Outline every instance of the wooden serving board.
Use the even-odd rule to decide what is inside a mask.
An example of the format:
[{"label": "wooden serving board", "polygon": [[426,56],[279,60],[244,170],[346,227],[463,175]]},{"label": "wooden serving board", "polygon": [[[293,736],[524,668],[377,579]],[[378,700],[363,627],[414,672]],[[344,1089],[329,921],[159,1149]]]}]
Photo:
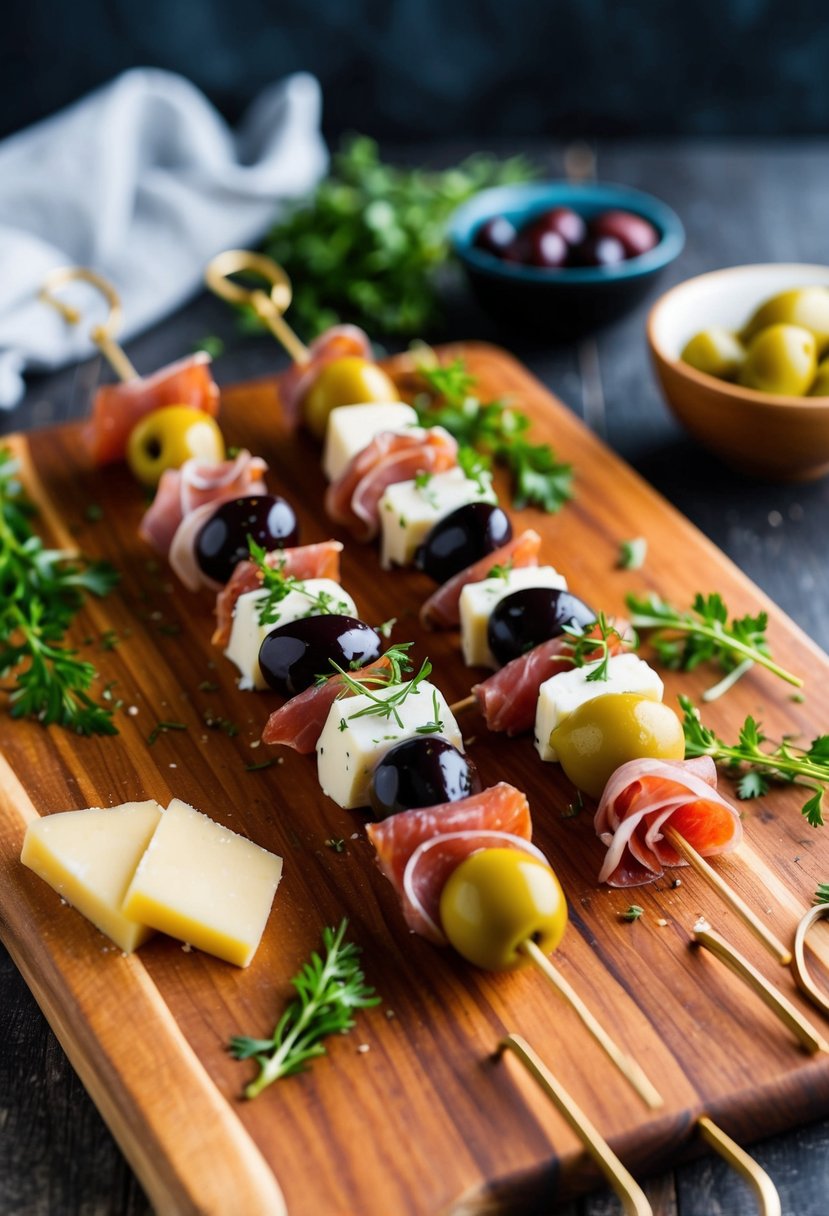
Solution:
[{"label": "wooden serving board", "polygon": [[[704,1109],[743,1144],[826,1113],[829,1108],[829,1059],[806,1056],[769,1012],[709,955],[689,947],[691,928],[701,912],[817,1022],[821,1016],[799,1000],[793,983],[691,871],[631,893],[596,886],[602,848],[593,833],[590,807],[568,818],[573,792],[556,767],[540,763],[530,740],[489,736],[475,713],[463,720],[469,748],[487,785],[504,778],[528,792],[537,841],[557,869],[569,898],[572,921],[556,961],[621,1044],[637,1056],[666,1098],[663,1110],[650,1114],[535,970],[489,975],[407,933],[393,892],[375,867],[360,813],[339,811],[318,789],[314,760],[286,751],[266,770],[248,771],[265,753],[256,743],[274,698],[237,691],[233,669],[210,644],[212,602],[182,590],[136,537],[145,497],[121,468],[94,474],[85,463],[76,425],[15,438],[48,537],[115,562],[124,576],[118,592],[88,607],[77,640],[122,702],[117,738],[85,738],[0,716],[0,935],[160,1213],[419,1214],[529,1211],[597,1184],[578,1143],[514,1061],[490,1058],[504,1031],[519,1031],[535,1046],[633,1171],[650,1172],[698,1150],[693,1121]],[[621,611],[626,590],[650,588],[684,606],[696,590],[720,590],[734,613],[766,609],[774,655],[807,679],[805,704],[792,702],[789,687],[762,670],[751,673],[704,715],[723,736],[733,737],[747,712],[761,719],[771,737],[790,732],[809,739],[829,722],[829,660],[710,543],[592,435],[509,356],[493,347],[460,347],[485,396],[513,395],[534,420],[534,432],[575,465],[577,499],[557,516],[517,513],[515,529],[530,524],[544,534],[543,558],[564,572],[576,593],[609,613]],[[260,950],[245,972],[159,937],[127,959],[17,861],[28,819],[71,807],[177,795],[285,857],[285,873]],[[383,1001],[304,1075],[277,1084],[252,1103],[239,1098],[252,1066],[231,1059],[225,1047],[232,1034],[268,1035],[290,994],[289,977],[344,914]],[[829,837],[802,820],[798,791],[778,788],[764,800],[744,803],[745,844],[716,867],[785,940],[829,871]],[[288,437],[281,425],[275,382],[263,381],[225,391],[222,419],[228,441],[262,454],[272,467],[269,481],[297,506],[304,542],[328,537],[318,450],[307,436]],[[375,552],[344,537],[343,581],[369,622],[397,616],[396,640],[414,640],[416,658],[431,655],[436,679],[451,702],[465,695],[472,681],[452,635],[424,635],[416,613],[431,584],[417,572],[382,573]],[[649,539],[647,564],[637,574],[615,568],[620,540],[640,535]],[[706,671],[667,679],[666,701],[682,690],[695,697],[717,677]],[[148,746],[149,732],[162,719],[187,723]],[[237,724],[235,736],[205,726],[205,714]],[[632,901],[645,908],[636,924],[620,919]],[[101,522],[89,522],[86,509],[93,502],[104,508]],[[101,645],[106,629],[121,639],[114,650]],[[325,845],[332,837],[346,840],[343,854]],[[404,361],[389,367],[405,382]]]}]

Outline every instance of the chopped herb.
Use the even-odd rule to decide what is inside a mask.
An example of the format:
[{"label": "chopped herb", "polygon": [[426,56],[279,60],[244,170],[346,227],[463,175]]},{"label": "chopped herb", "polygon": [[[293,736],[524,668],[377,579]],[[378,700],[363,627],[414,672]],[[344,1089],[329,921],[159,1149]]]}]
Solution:
[{"label": "chopped herb", "polygon": [[193,349],[193,353],[205,352],[213,359],[220,357],[224,353],[225,343],[219,336],[213,335],[207,335],[194,344]]},{"label": "chopped herb", "polygon": [[325,840],[325,845],[334,852],[340,854],[345,853],[345,840],[342,838],[330,838]]},{"label": "chopped herb", "polygon": [[577,817],[583,808],[584,804],[582,793],[580,790],[577,790],[576,797],[573,802],[569,803],[566,809],[562,812],[561,816],[564,820]]},{"label": "chopped herb", "polygon": [[481,495],[488,494],[492,489],[491,462],[486,456],[469,446],[461,446],[457,453],[457,462],[467,480],[475,482]]},{"label": "chopped herb", "polygon": [[715,592],[706,596],[696,593],[690,612],[681,612],[654,595],[643,599],[633,594],[626,595],[626,603],[632,614],[631,622],[635,629],[655,630],[649,638],[660,660],[670,669],[691,671],[705,661],[714,661],[727,676],[703,694],[703,700],[711,701],[722,695],[756,662],[792,685],[801,686],[802,680],[779,666],[771,657],[766,636],[767,614],[762,612],[753,617],[749,615],[728,621],[728,610],[720,595]]},{"label": "chopped herb", "polygon": [[638,570],[642,568],[647,556],[648,543],[646,538],[638,537],[629,540],[625,540],[620,543],[618,566],[623,569]]},{"label": "chopped herb", "polygon": [[376,627],[376,631],[385,639],[389,638],[397,621],[397,617],[392,617]]},{"label": "chopped herb", "polygon": [[376,1005],[381,1002],[373,988],[367,985],[359,965],[360,948],[344,940],[348,922],[344,918],[336,930],[326,927],[323,931],[323,953],[314,952],[291,982],[297,994],[281,1016],[271,1037],[263,1040],[238,1035],[231,1039],[230,1050],[236,1059],[254,1059],[259,1067],[258,1076],[244,1089],[245,1096],[251,1100],[277,1079],[303,1072],[308,1062],[325,1054],[324,1038],[336,1033],[345,1034],[355,1026],[354,1011]]},{"label": "chopped herb", "polygon": [[489,579],[500,579],[507,582],[514,565],[510,559],[506,563],[496,564],[491,567],[486,576]]},{"label": "chopped herb", "polygon": [[475,449],[481,456],[492,459],[508,468],[512,476],[514,505],[520,509],[528,505],[535,505],[550,513],[557,512],[572,496],[572,466],[560,461],[549,444],[533,444],[526,438],[532,423],[528,416],[500,399],[484,403],[474,393],[476,382],[461,358],[441,367],[432,355],[424,357],[418,366],[418,371],[428,390],[414,402],[421,424],[428,427],[439,425],[451,432],[462,447]]},{"label": "chopped herb", "polygon": [[818,904],[829,903],[829,883],[821,883],[818,886],[813,898],[813,903]]},{"label": "chopped herb", "polygon": [[208,693],[213,693],[219,691],[220,686],[216,683],[204,680],[198,686],[198,691]]},{"label": "chopped herb", "polygon": [[639,919],[644,914],[644,909],[637,905],[630,905],[626,911],[621,915],[621,919],[627,922],[633,922]]},{"label": "chopped herb", "polygon": [[89,522],[98,522],[102,519],[104,514],[103,509],[98,503],[90,503],[85,506],[84,513],[85,519]]},{"label": "chopped herb", "polygon": [[14,675],[14,685],[8,690],[12,717],[30,717],[46,725],[58,724],[75,730],[79,734],[117,734],[110,707],[97,704],[87,692],[98,673],[93,664],[77,659],[77,651],[60,645],[88,595],[105,596],[116,585],[119,575],[107,562],[91,562],[65,550],[47,549],[29,524],[35,510],[24,496],[17,463],[8,449],[0,449],[0,676]]},{"label": "chopped herb", "polygon": [[147,737],[147,742],[149,746],[153,746],[161,734],[172,731],[184,731],[188,729],[185,723],[173,721],[160,721],[153,729]]},{"label": "chopped herb", "polygon": [[114,651],[120,643],[120,639],[115,629],[108,629],[100,636],[100,646],[102,651]]},{"label": "chopped herb", "polygon": [[341,717],[339,723],[338,728],[340,732],[346,731],[348,726],[347,721],[344,717]]},{"label": "chopped herb", "polygon": [[739,790],[741,798],[761,796],[767,789],[769,779],[803,786],[812,791],[812,796],[801,806],[801,811],[811,826],[816,827],[823,825],[823,806],[829,774],[829,733],[816,737],[807,748],[796,747],[788,738],[776,744],[766,738],[759,723],[751,716],[746,718],[740,730],[737,745],[728,745],[701,721],[700,714],[688,697],[680,696],[679,701],[684,713],[683,725],[686,742],[686,757],[709,755],[735,776],[742,772]]},{"label": "chopped herb", "polygon": [[369,673],[360,676],[348,674],[333,661],[329,659],[332,671],[318,675],[314,681],[317,686],[324,685],[335,673],[345,677],[344,684],[349,691],[362,693],[370,686],[384,686],[400,683],[404,673],[410,671],[412,666],[407,653],[414,643],[395,643],[381,656],[390,665],[386,668],[376,668]]},{"label": "chopped herb", "polygon": [[267,560],[268,552],[248,535],[248,545],[251,558],[258,568],[266,595],[257,602],[256,609],[259,625],[276,624],[281,617],[277,607],[290,593],[295,592],[307,598],[310,604],[305,616],[348,613],[348,605],[324,590],[315,593],[306,589],[305,582],[285,573],[285,558],[279,558],[276,565],[271,565]]},{"label": "chopped herb", "polygon": [[273,758],[269,758],[261,762],[252,764],[245,765],[245,771],[250,772],[255,772],[264,770],[274,765],[277,761]]},{"label": "chopped herb", "polygon": [[414,480],[416,488],[422,490],[428,486],[433,477],[433,473],[426,471],[420,471],[416,473]]},{"label": "chopped herb", "polygon": [[[347,716],[349,721],[369,716],[377,716],[383,718],[393,718],[399,728],[403,729],[403,722],[398,712],[399,708],[413,692],[417,692],[422,682],[427,679],[433,667],[427,657],[423,662],[417,674],[409,681],[405,683],[388,680],[381,681],[389,691],[387,696],[381,696],[374,692],[365,681],[359,681],[340,668],[333,660],[329,660],[336,671],[342,676],[344,684],[351,692],[368,697],[371,704]],[[372,683],[378,683],[372,677]]]},{"label": "chopped herb", "polygon": [[238,726],[227,718],[215,715],[209,710],[205,710],[203,714],[203,720],[206,727],[212,730],[219,730],[223,732],[229,737],[234,737],[238,735],[239,731]]},{"label": "chopped herb", "polygon": [[585,678],[587,682],[607,681],[610,675],[609,661],[618,645],[623,639],[617,629],[608,623],[603,613],[600,613],[596,621],[585,627],[567,624],[563,626],[563,631],[570,640],[570,654],[575,667],[582,667],[589,663],[593,668]]},{"label": "chopped herb", "polygon": [[416,734],[438,734],[442,732],[444,728],[444,724],[439,715],[440,714],[437,691],[435,689],[432,696],[433,710],[433,719],[429,722],[417,727]]},{"label": "chopped herb", "polygon": [[790,701],[801,704],[805,702],[806,698],[804,692],[795,692],[790,695]]}]

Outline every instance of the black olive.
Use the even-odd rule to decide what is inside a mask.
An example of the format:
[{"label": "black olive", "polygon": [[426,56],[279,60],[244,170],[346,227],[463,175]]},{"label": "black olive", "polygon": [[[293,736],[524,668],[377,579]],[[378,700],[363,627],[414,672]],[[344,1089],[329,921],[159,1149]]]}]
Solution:
[{"label": "black olive", "polygon": [[266,683],[275,690],[287,696],[293,696],[314,684],[318,676],[335,674],[330,659],[345,670],[364,666],[378,658],[382,650],[382,639],[377,631],[358,619],[347,615],[324,614],[304,617],[271,630],[262,642],[259,652],[259,664]]},{"label": "black olive", "polygon": [[427,535],[415,554],[415,565],[438,583],[444,583],[455,574],[507,543],[512,538],[512,527],[508,516],[498,505],[476,501],[460,507],[437,522]]},{"label": "black olive", "polygon": [[299,536],[297,520],[293,509],[286,500],[278,496],[264,494],[240,498],[220,504],[198,533],[195,542],[196,559],[201,570],[209,577],[221,583],[227,582],[237,564],[249,557],[248,537],[267,550],[296,545]]},{"label": "black olive", "polygon": [[403,741],[390,749],[375,767],[372,777],[370,792],[371,805],[376,817],[381,818],[406,810],[457,801],[482,790],[481,782],[475,764],[449,742],[441,737],[423,735]]},{"label": "black olive", "polygon": [[498,602],[489,618],[487,634],[489,646],[496,660],[501,666],[545,641],[562,634],[565,624],[584,627],[596,621],[596,613],[588,605],[567,591],[545,587],[530,587],[515,591]]}]

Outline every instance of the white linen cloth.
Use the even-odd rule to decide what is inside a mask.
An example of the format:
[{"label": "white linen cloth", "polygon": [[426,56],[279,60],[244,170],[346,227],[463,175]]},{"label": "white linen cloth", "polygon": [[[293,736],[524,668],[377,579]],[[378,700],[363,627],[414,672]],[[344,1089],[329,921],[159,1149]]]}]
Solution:
[{"label": "white linen cloth", "polygon": [[299,73],[267,88],[251,106],[234,133],[195,86],[183,78],[157,69],[134,69],[61,112],[0,143],[0,407],[11,408],[22,396],[25,369],[48,370],[90,355],[89,324],[67,325],[56,311],[36,299],[47,273],[64,264],[86,265],[110,279],[122,297],[125,339],[143,330],[182,304],[201,284],[205,262],[222,249],[257,242],[285,203],[308,194],[325,170],[328,156],[320,132],[321,93],[315,78]]}]

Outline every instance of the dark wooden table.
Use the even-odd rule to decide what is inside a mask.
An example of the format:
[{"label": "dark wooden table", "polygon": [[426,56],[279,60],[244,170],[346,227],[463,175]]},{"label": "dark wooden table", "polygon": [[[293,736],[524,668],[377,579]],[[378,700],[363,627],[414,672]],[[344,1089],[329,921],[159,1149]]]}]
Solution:
[{"label": "dark wooden table", "polygon": [[[444,338],[485,338],[509,346],[541,379],[692,520],[825,648],[829,650],[829,481],[780,487],[735,476],[686,436],[665,410],[648,364],[644,333],[647,303],[590,342],[562,347],[503,336],[462,294],[451,299]],[[775,145],[599,145],[598,176],[654,192],[676,208],[687,228],[687,247],[655,292],[693,275],[722,266],[758,261],[829,262],[829,140]],[[0,947],[0,1216],[145,1216],[148,1204],[9,958]],[[181,355],[208,334],[222,337],[226,351],[215,367],[218,380],[225,383],[276,372],[287,362],[270,339],[239,338],[232,315],[217,301],[204,295],[159,327],[129,344],[128,351],[138,370],[147,372]],[[829,1120],[753,1146],[754,1154],[776,1182],[786,1216],[825,1216],[829,1206]],[[750,1216],[757,1208],[746,1188],[719,1161],[706,1158],[647,1183],[656,1216]],[[82,416],[100,372],[98,359],[32,382],[25,404],[13,415],[0,417],[0,432],[49,424]],[[608,1216],[619,1209],[613,1197],[598,1195],[559,1209],[560,1216]],[[469,149],[424,148],[420,159],[440,164]],[[561,175],[560,149],[541,152],[553,175]]]}]

